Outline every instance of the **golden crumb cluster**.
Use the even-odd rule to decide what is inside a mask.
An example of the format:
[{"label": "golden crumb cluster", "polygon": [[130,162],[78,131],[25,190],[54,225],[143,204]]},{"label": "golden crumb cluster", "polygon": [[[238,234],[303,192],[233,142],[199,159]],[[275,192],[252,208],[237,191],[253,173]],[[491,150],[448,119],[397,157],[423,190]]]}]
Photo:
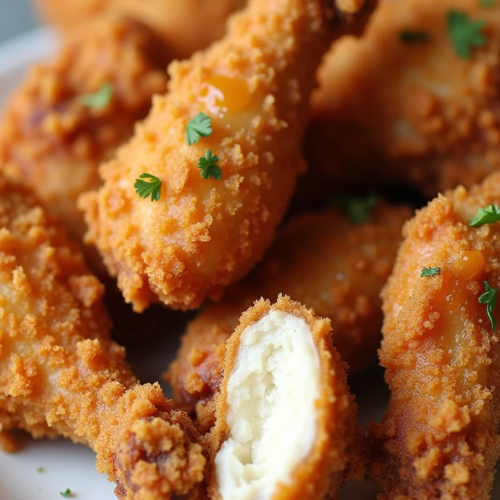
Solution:
[{"label": "golden crumb cluster", "polygon": [[[405,497],[426,500],[434,495],[449,499],[487,498],[493,482],[493,471],[500,454],[500,400],[496,388],[500,374],[500,346],[498,333],[489,320],[486,306],[478,299],[486,290],[485,282],[495,289],[500,285],[500,226],[492,223],[473,228],[468,225],[481,207],[500,204],[500,174],[493,174],[483,184],[468,191],[461,187],[435,199],[404,227],[405,240],[400,249],[394,272],[382,294],[385,314],[384,335],[380,357],[391,391],[390,406],[381,424],[372,425],[373,447],[373,475],[383,488],[385,499]],[[439,267],[439,274],[431,277],[420,277],[422,267]]]},{"label": "golden crumb cluster", "polygon": [[[168,59],[162,46],[152,32],[138,22],[124,17],[110,17],[90,22],[81,26],[63,41],[63,46],[51,60],[33,67],[24,82],[9,101],[0,121],[0,161],[8,175],[34,189],[47,210],[57,216],[75,238],[82,239],[85,229],[82,216],[76,207],[78,194],[98,187],[101,183],[98,173],[98,165],[113,156],[117,148],[133,134],[135,122],[145,116],[149,110],[153,94],[165,92],[167,78],[165,70]],[[96,101],[95,95],[107,92],[108,96]]]},{"label": "golden crumb cluster", "polygon": [[[171,492],[185,493],[202,480],[205,460],[197,440],[197,431],[186,414],[175,409],[172,402],[165,399],[158,385],[139,385],[124,359],[125,350],[109,339],[110,322],[102,304],[103,287],[85,266],[82,253],[66,236],[63,230],[52,220],[29,192],[1,177],[0,185],[0,432],[16,427],[27,430],[35,437],[61,435],[89,445],[97,452],[97,468],[117,484],[117,492],[121,498],[147,500],[154,498],[159,489],[167,499]],[[12,448],[12,442],[2,433],[3,447]]]}]

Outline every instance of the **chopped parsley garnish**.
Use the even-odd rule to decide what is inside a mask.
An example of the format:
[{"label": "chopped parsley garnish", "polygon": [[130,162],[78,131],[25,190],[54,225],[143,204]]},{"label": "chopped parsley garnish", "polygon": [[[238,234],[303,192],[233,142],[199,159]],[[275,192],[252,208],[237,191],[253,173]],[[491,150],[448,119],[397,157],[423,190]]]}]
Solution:
[{"label": "chopped parsley garnish", "polygon": [[500,222],[500,210],[495,204],[491,204],[485,208],[479,208],[477,213],[475,217],[469,222],[469,226],[474,227],[478,227],[487,224],[492,224]]},{"label": "chopped parsley garnish", "polygon": [[471,57],[471,49],[474,47],[480,47],[486,45],[486,37],[481,32],[485,25],[485,21],[479,20],[474,21],[469,18],[469,13],[452,10],[448,12],[447,22],[449,34],[451,38],[453,46],[456,52],[461,58],[468,59]]},{"label": "chopped parsley garnish", "polygon": [[[151,201],[159,201],[161,194],[161,188],[162,182],[159,178],[148,173],[144,173],[140,175],[140,178],[135,181],[134,187],[138,195],[142,198],[146,198],[151,197]],[[142,180],[140,179],[150,179],[148,180]]]},{"label": "chopped parsley garnish", "polygon": [[423,267],[422,270],[421,275],[419,276],[424,277],[433,276],[439,274],[440,272],[440,268],[436,267],[437,268],[429,268]]},{"label": "chopped parsley garnish", "polygon": [[489,319],[491,323],[492,329],[494,332],[496,329],[496,322],[493,316],[493,312],[496,308],[497,302],[498,288],[493,288],[489,285],[487,281],[484,282],[486,292],[478,298],[479,303],[486,305],[487,314]]},{"label": "chopped parsley garnish", "polygon": [[424,31],[408,30],[404,30],[400,32],[400,40],[405,43],[426,43],[430,41],[430,37],[428,33]]},{"label": "chopped parsley garnish", "polygon": [[211,177],[217,180],[221,179],[223,174],[221,168],[216,164],[219,160],[218,156],[214,156],[210,150],[207,150],[204,157],[199,158],[197,167],[201,170],[201,177],[204,179],[208,179]]},{"label": "chopped parsley garnish", "polygon": [[97,110],[103,109],[107,107],[111,101],[113,95],[114,89],[113,84],[103,84],[98,91],[94,93],[84,94],[79,97],[80,102],[84,105],[92,109]]},{"label": "chopped parsley garnish", "polygon": [[38,473],[42,473],[45,472],[45,468],[43,467],[39,467],[37,470]]},{"label": "chopped parsley garnish", "polygon": [[371,216],[371,211],[375,206],[377,202],[377,196],[373,193],[365,198],[360,198],[345,196],[341,196],[334,198],[333,203],[346,213],[353,224],[361,224],[369,221]]},{"label": "chopped parsley garnish", "polygon": [[495,0],[479,0],[480,6],[483,7],[491,7],[495,5]]},{"label": "chopped parsley garnish", "polygon": [[71,489],[67,488],[64,492],[60,492],[60,495],[64,498],[71,498],[73,496],[71,490]]},{"label": "chopped parsley garnish", "polygon": [[200,113],[187,123],[186,128],[186,138],[189,145],[192,145],[200,141],[202,137],[209,137],[212,133],[211,122],[211,118],[203,113]]}]

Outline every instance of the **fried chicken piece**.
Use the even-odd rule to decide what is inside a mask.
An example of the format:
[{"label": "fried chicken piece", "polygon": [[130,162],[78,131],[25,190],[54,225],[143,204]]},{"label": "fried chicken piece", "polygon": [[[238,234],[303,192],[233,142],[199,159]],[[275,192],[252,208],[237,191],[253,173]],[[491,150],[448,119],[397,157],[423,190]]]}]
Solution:
[{"label": "fried chicken piece", "polygon": [[209,44],[223,36],[228,16],[246,5],[247,0],[92,0],[73,0],[69,2],[62,0],[36,0],[37,6],[40,13],[45,20],[68,32],[81,24],[82,20],[118,12],[129,15],[143,22],[154,30],[161,38],[175,58],[188,58],[197,50],[206,48]]},{"label": "fried chicken piece", "polygon": [[[500,224],[496,223],[473,227],[468,225],[480,208],[485,208],[491,204],[500,205],[500,173],[494,173],[483,184],[468,191],[462,187],[435,199],[404,227],[405,240],[401,247],[393,274],[382,294],[385,315],[384,335],[380,357],[392,393],[388,410],[380,424],[371,426],[374,445],[372,474],[382,487],[381,500],[401,499],[424,500],[487,500],[493,484],[493,471],[500,454],[500,394],[498,390],[500,379],[500,346],[497,329],[489,319],[483,295],[489,285],[496,290],[500,284]],[[421,277],[422,266],[439,269],[439,274]]]},{"label": "fried chicken piece", "polygon": [[360,225],[353,225],[346,216],[333,209],[321,213],[298,216],[279,232],[264,260],[247,279],[228,290],[227,296],[223,301],[209,305],[188,326],[175,361],[171,364],[168,379],[174,390],[174,402],[189,413],[196,411],[198,428],[204,433],[212,426],[214,418],[212,399],[221,382],[225,343],[236,327],[241,313],[261,297],[268,299],[283,293],[313,309],[316,314],[331,320],[334,344],[342,359],[349,364],[349,373],[360,373],[376,361],[376,352],[380,342],[382,319],[381,301],[379,294],[391,271],[401,237],[402,224],[411,217],[411,212],[407,207],[394,208],[380,202],[371,215],[371,221]]},{"label": "fried chicken piece", "polygon": [[174,407],[173,402],[164,397],[159,385],[139,385],[125,362],[125,350],[109,339],[110,323],[102,304],[103,286],[87,270],[81,253],[66,237],[64,232],[49,219],[44,210],[27,191],[0,178],[0,432],[14,428],[24,429],[36,437],[61,435],[89,445],[97,454],[97,469],[117,484],[116,493],[119,498],[131,500],[168,500],[172,494],[186,494],[202,480],[205,461],[195,428],[187,415]]},{"label": "fried chicken piece", "polygon": [[[484,8],[477,0],[402,0],[381,2],[362,39],[344,39],[335,44],[319,72],[320,88],[313,94],[311,120],[306,140],[306,157],[315,170],[312,181],[329,179],[333,186],[341,186],[347,190],[360,187],[360,182],[372,189],[374,185],[402,180],[416,185],[430,197],[460,184],[469,187],[483,179],[492,171],[500,169],[500,112],[500,5]],[[447,15],[452,10],[468,13],[472,21],[483,20],[486,26],[481,31],[487,42],[482,46],[471,49],[471,59],[461,58],[454,48],[447,23]],[[411,38],[411,34],[429,37],[427,41],[402,41],[403,37]]]},{"label": "fried chicken piece", "polygon": [[[46,209],[56,215],[73,237],[81,241],[86,230],[82,215],[76,207],[76,200],[79,194],[99,186],[101,182],[98,173],[98,165],[113,156],[117,147],[132,136],[135,122],[145,117],[150,107],[153,94],[165,92],[167,77],[165,70],[167,63],[162,46],[150,30],[139,23],[123,17],[105,18],[85,24],[64,42],[63,46],[53,59],[32,69],[24,82],[10,100],[0,122],[0,163],[5,164],[6,171],[15,179],[24,182],[34,190]],[[82,100],[93,94],[106,92],[106,86],[112,86],[111,95],[92,106]]]},{"label": "fried chicken piece", "polygon": [[334,497],[349,475],[359,478],[363,477],[364,463],[362,449],[364,433],[356,418],[357,410],[353,397],[349,392],[344,365],[332,343],[330,321],[319,318],[310,310],[286,297],[280,296],[276,304],[261,300],[243,314],[239,325],[229,340],[224,360],[224,379],[216,401],[217,411],[217,422],[207,439],[210,458],[208,473],[208,490],[212,500],[291,499],[308,498],[312,500]]},{"label": "fried chicken piece", "polygon": [[[328,9],[321,0],[252,0],[246,11],[231,18],[227,37],[182,63],[174,62],[170,67],[170,92],[164,96],[155,98],[152,111],[129,143],[119,150],[117,158],[100,168],[105,185],[81,198],[89,228],[88,239],[97,245],[111,274],[118,277],[118,284],[126,299],[139,312],[156,300],[178,309],[198,308],[206,297],[219,298],[224,287],[242,278],[260,259],[272,239],[276,226],[282,218],[294,188],[296,177],[304,165],[300,155],[300,145],[309,94],[314,82],[314,73],[319,60],[333,38],[344,32],[361,29],[373,4],[357,0],[354,5],[358,10],[351,14],[352,2],[347,2],[349,11],[342,10],[345,0],[332,2]],[[186,124],[201,112],[207,113],[212,119],[213,133],[193,145],[187,145]],[[134,189],[134,183],[145,171],[162,180],[161,201],[139,198]],[[209,153],[217,156],[223,179],[204,178],[198,165],[200,158],[209,157]]]}]

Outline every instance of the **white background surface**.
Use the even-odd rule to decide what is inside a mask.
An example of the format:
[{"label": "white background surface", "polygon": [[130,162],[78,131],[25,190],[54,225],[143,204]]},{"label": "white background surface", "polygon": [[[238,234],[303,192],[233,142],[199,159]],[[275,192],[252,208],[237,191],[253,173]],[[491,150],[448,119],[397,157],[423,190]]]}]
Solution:
[{"label": "white background surface", "polygon": [[[98,474],[94,467],[95,456],[91,450],[62,439],[55,441],[43,440],[35,441],[20,432],[21,450],[13,455],[0,453],[0,500],[61,500],[60,492],[70,488],[74,493],[73,497],[82,500],[114,500],[114,485],[107,482],[106,478]],[[137,375],[145,382],[156,382],[174,356],[178,345],[178,338],[183,328],[184,315],[162,310],[156,317],[154,329],[165,333],[158,338],[143,332],[136,332],[141,341],[128,348],[129,359]],[[41,30],[0,46],[0,107],[23,77],[27,69],[34,61],[46,58],[53,51],[56,44],[55,37],[49,31]],[[357,398],[361,422],[364,426],[370,420],[379,420],[387,403],[387,391],[382,379],[383,371],[376,367],[372,372],[351,382],[351,387]],[[376,500],[376,485],[367,482],[350,483],[342,492],[341,500]],[[495,490],[492,495],[492,500],[500,500],[500,480],[497,479]],[[45,468],[43,473],[36,472],[39,467]],[[170,390],[163,384],[167,395]]]}]

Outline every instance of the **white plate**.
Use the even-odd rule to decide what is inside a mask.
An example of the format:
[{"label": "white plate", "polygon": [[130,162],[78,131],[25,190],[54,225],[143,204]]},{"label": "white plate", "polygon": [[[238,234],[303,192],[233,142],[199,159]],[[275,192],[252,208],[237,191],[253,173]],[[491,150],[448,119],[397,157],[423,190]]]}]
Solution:
[{"label": "white plate", "polygon": [[[0,453],[0,500],[54,500],[61,499],[60,493],[70,488],[78,500],[115,500],[113,492],[114,485],[107,482],[106,478],[96,472],[94,467],[95,455],[89,449],[62,439],[54,441],[46,440],[35,441],[20,433],[21,448],[18,453],[12,455]],[[175,355],[178,345],[178,339],[183,327],[184,317],[165,310],[163,318],[156,319],[155,329],[165,333],[160,338],[144,335],[144,342],[128,346],[128,355],[135,372],[143,381],[154,382],[166,368]],[[31,64],[50,56],[57,45],[56,36],[49,30],[41,29],[0,46],[0,106],[6,101]],[[387,403],[387,392],[382,378],[383,372],[379,367],[369,374],[352,381],[351,386],[359,404],[360,420],[364,426],[370,420],[379,420]],[[368,481],[350,483],[341,494],[341,500],[375,500],[377,487]],[[500,499],[500,480],[497,479],[495,490],[491,499]],[[171,390],[163,384],[167,396]],[[44,472],[37,472],[43,466]]]}]

